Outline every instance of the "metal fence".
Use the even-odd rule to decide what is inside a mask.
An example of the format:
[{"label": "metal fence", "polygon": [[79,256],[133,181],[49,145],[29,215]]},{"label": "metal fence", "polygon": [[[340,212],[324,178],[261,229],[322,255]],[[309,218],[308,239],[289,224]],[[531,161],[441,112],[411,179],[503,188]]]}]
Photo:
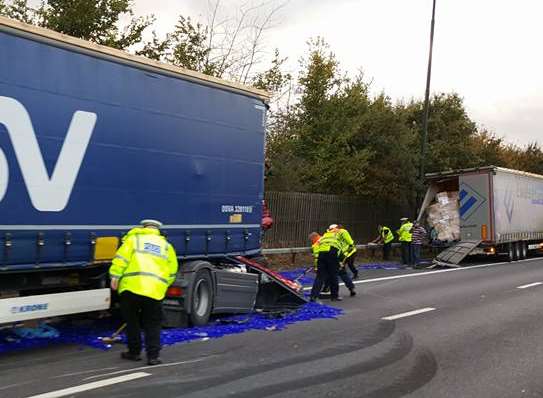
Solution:
[{"label": "metal fence", "polygon": [[407,214],[406,209],[399,206],[386,203],[373,201],[369,199],[312,193],[278,192],[266,192],[265,198],[275,221],[273,228],[265,233],[264,246],[269,248],[307,246],[307,237],[310,232],[315,231],[322,233],[331,224],[335,223],[344,225],[349,231],[357,243],[364,243],[375,238],[377,234],[376,228],[378,224],[386,225],[394,229],[399,227],[399,218]]}]

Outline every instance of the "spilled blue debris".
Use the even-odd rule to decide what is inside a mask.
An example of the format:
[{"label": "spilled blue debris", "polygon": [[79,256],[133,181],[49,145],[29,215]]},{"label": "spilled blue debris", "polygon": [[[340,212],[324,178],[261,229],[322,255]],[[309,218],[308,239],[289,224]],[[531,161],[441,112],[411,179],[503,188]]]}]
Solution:
[{"label": "spilled blue debris", "polygon": [[293,270],[280,272],[279,272],[282,276],[288,279],[296,281],[305,286],[311,285],[313,283],[315,275],[312,270],[306,272],[307,268],[301,268]]},{"label": "spilled blue debris", "polygon": [[168,345],[175,344],[186,341],[205,338],[219,338],[227,335],[243,333],[252,330],[258,330],[277,331],[284,330],[287,326],[295,323],[317,319],[335,319],[343,313],[342,309],[314,303],[308,303],[286,315],[260,314],[240,315],[218,318],[213,325],[183,329],[171,329],[163,331],[162,338],[163,344]]},{"label": "spilled blue debris", "polygon": [[13,334],[18,338],[24,339],[47,338],[55,338],[59,337],[59,333],[56,329],[49,325],[44,323],[40,323],[38,327],[34,328],[20,327],[13,330]]},{"label": "spilled blue debris", "polygon": [[[266,314],[258,313],[221,317],[217,318],[209,325],[202,327],[171,329],[163,329],[162,334],[162,345],[172,345],[197,340],[218,338],[229,335],[242,333],[253,330],[281,331],[289,325],[300,322],[318,319],[335,319],[343,313],[342,309],[314,303],[308,303],[294,311],[283,314]],[[110,345],[103,344],[99,337],[110,336],[119,325],[114,323],[111,319],[107,319],[76,325],[67,323],[55,325],[54,330],[58,332],[58,336],[39,336],[27,337],[15,334],[12,330],[0,330],[0,354],[9,352],[40,348],[53,345],[68,344],[73,344],[92,347],[104,350],[111,349]]]},{"label": "spilled blue debris", "polygon": [[[174,329],[166,329],[162,331],[162,341],[164,345],[172,345],[197,340],[219,338],[227,335],[243,333],[252,330],[261,330],[274,331],[283,330],[290,324],[317,319],[335,319],[343,313],[342,309],[313,303],[308,303],[295,311],[279,316],[273,316],[269,314],[255,314],[230,316],[216,318],[213,323],[205,327]],[[78,324],[62,323],[52,327],[46,324],[40,324],[38,328],[24,328],[0,330],[0,354],[5,353],[40,348],[53,345],[70,344],[93,347],[104,350],[112,348],[102,342],[98,337],[109,336],[118,328],[120,321],[113,321],[109,318],[97,321],[89,321]],[[304,275],[305,267],[280,273],[285,277],[292,280],[296,280],[304,286],[312,286],[314,279],[314,274],[311,269]],[[402,269],[402,265],[395,263],[370,263],[357,266],[357,270],[393,270]]]}]

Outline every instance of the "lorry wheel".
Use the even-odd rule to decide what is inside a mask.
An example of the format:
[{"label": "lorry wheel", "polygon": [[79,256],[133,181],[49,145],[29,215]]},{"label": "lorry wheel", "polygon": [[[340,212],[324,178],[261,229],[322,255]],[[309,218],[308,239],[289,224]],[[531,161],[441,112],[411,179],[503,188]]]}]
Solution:
[{"label": "lorry wheel", "polygon": [[512,243],[508,243],[506,247],[507,247],[507,258],[509,262],[515,261],[515,255],[514,244]]},{"label": "lorry wheel", "polygon": [[190,321],[193,326],[202,326],[207,324],[212,311],[213,301],[213,283],[210,274],[205,270],[201,270],[196,273],[192,288]]},{"label": "lorry wheel", "polygon": [[518,261],[518,260],[522,259],[522,257],[521,242],[516,242],[512,245],[514,245],[514,261]]},{"label": "lorry wheel", "polygon": [[522,259],[526,259],[528,256],[528,246],[527,242],[522,242],[521,245],[521,257]]}]

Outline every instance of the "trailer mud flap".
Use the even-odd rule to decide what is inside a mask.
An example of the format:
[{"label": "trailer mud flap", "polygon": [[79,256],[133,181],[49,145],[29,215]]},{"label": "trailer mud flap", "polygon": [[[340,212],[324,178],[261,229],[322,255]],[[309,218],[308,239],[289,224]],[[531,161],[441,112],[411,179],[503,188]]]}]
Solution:
[{"label": "trailer mud flap", "polygon": [[304,296],[302,287],[299,283],[292,281],[254,261],[238,255],[235,259],[246,266],[252,272],[260,274],[260,284],[255,307],[256,309],[260,309],[265,311],[270,310],[274,311],[277,310],[296,308],[308,302]]},{"label": "trailer mud flap", "polygon": [[434,260],[434,264],[443,266],[456,267],[460,267],[460,262],[474,250],[481,242],[481,240],[475,240],[473,241],[463,241],[445,250],[438,255]]}]

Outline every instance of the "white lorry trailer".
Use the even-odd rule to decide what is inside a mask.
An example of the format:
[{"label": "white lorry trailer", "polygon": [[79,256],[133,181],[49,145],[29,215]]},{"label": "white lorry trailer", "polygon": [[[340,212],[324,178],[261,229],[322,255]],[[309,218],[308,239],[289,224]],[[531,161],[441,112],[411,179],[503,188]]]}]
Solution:
[{"label": "white lorry trailer", "polygon": [[445,198],[456,202],[453,207],[458,214],[448,214],[436,222],[448,223],[450,218],[456,218],[459,225],[458,242],[438,255],[435,261],[439,264],[456,266],[468,255],[487,255],[491,256],[506,255],[510,262],[526,258],[530,251],[543,249],[543,176],[525,172],[492,166],[477,168],[427,174],[426,179],[428,188],[418,217],[419,221],[426,221],[433,203],[438,205],[439,200]]}]

